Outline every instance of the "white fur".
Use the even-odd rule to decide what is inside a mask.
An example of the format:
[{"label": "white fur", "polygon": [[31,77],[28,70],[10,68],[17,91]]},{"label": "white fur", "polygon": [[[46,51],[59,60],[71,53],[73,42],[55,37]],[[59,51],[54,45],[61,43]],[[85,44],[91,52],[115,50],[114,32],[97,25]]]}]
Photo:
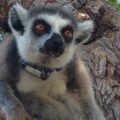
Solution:
[{"label": "white fur", "polygon": [[52,28],[53,32],[58,33],[60,33],[60,29],[64,27],[65,26],[70,24],[70,21],[66,19],[64,19],[60,16],[58,14],[54,15],[44,14],[39,16],[38,17],[38,18],[42,18],[46,20],[48,23],[52,25]]},{"label": "white fur", "polygon": [[17,41],[19,52],[23,59],[27,60],[29,62],[35,63],[41,65],[43,65],[42,60],[45,59],[46,61],[46,66],[53,68],[60,67],[62,67],[68,63],[72,58],[74,53],[75,47],[74,43],[73,43],[67,47],[66,47],[64,52],[61,56],[56,58],[54,57],[49,57],[48,59],[48,56],[41,53],[37,50],[35,50],[38,48],[35,48],[36,46],[37,45],[38,45],[38,47],[39,49],[39,45],[38,44],[35,44],[36,45],[32,44],[29,38],[25,38],[27,39],[25,41],[23,36],[23,38],[21,37],[22,38]]},{"label": "white fur", "polygon": [[85,32],[83,31],[88,31],[92,32],[93,30],[94,24],[93,26],[93,21],[91,20],[87,20],[89,21],[79,22],[78,24],[79,30]]},{"label": "white fur", "polygon": [[[44,43],[55,33],[61,34],[60,31],[63,27],[71,24],[70,21],[70,20],[63,18],[57,14],[56,15],[42,14],[35,16],[29,20],[27,20],[27,14],[28,14],[27,10],[22,7],[21,5],[17,4],[14,7],[16,10],[20,18],[23,23],[24,27],[25,25],[25,30],[24,35],[21,36],[19,33],[20,32],[15,31],[12,26],[11,23],[10,18],[9,20],[9,24],[16,39],[17,44],[19,53],[22,58],[29,62],[41,65],[44,65],[48,67],[54,68],[58,67],[62,67],[68,63],[72,58],[74,53],[75,48],[74,39],[73,40],[69,45],[66,45],[64,53],[60,56],[56,58],[51,56],[51,57],[47,55],[43,54],[39,52],[39,49],[44,46]],[[31,30],[34,20],[39,19],[41,18],[43,19],[52,26],[52,29],[50,34],[46,34],[41,37],[37,37],[32,34],[34,33],[31,33]],[[81,32],[88,31],[92,30],[93,25],[91,21],[85,21],[87,22],[79,23],[78,26],[79,30],[78,34],[81,34]]]},{"label": "white fur", "polygon": [[[43,47],[45,42],[49,38],[54,34],[52,33],[60,33],[60,29],[65,26],[71,23],[68,20],[64,19],[63,19],[59,16],[58,15],[54,16],[55,15],[48,16],[47,14],[45,15],[40,15],[36,17],[39,18],[45,19],[47,23],[48,22],[52,27],[52,30],[50,34],[42,35],[44,36],[40,37],[37,38],[33,36],[32,38],[31,31],[32,23],[36,18],[33,18],[30,22],[26,28],[26,33],[25,31],[24,36],[18,36],[17,39],[17,43],[19,52],[22,58],[28,61],[29,62],[30,62],[42,65],[41,61],[48,56],[42,54],[42,53],[39,52],[40,47]],[[59,57],[58,58],[52,57],[50,58],[49,56],[49,62],[48,62],[45,64],[49,67],[55,68],[53,67],[57,68],[55,67],[61,67],[68,63],[72,58],[74,53],[74,47],[75,47],[73,43],[72,43],[67,47],[66,48],[64,54],[63,54]],[[47,58],[46,60],[48,60]]]},{"label": "white fur", "polygon": [[[21,6],[20,4],[16,3],[11,9],[10,11],[12,11],[12,9],[15,9],[20,18],[20,19],[23,23],[24,26],[26,26],[27,22],[27,17],[28,11]],[[18,38],[19,35],[20,37],[20,33],[13,29],[12,24],[11,26],[10,14],[9,16],[8,23],[15,37]],[[11,15],[11,12],[10,13]]]},{"label": "white fur", "polygon": [[94,25],[92,20],[87,20],[89,21],[79,22],[78,25],[78,31],[75,33],[75,37],[79,37],[78,38],[82,35],[86,34],[86,37],[83,41],[82,40],[80,44],[84,44],[84,43],[88,42],[88,41],[91,36],[92,30],[93,32]]},{"label": "white fur", "polygon": [[[16,10],[21,20],[21,22],[22,20],[24,25],[24,21],[26,21],[27,15],[28,14],[27,10],[23,8],[20,4],[17,3],[14,7]],[[25,22],[25,23],[26,23],[26,22]]]}]

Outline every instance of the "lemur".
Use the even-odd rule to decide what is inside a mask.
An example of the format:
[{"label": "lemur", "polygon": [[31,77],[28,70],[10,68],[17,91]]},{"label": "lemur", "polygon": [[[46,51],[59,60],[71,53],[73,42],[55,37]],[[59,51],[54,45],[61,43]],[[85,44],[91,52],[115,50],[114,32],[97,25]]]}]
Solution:
[{"label": "lemur", "polygon": [[31,117],[34,120],[105,120],[103,113],[100,110],[95,100],[91,82],[91,78],[84,64],[79,56],[79,52],[78,48],[79,44],[84,44],[88,42],[90,37],[93,30],[93,21],[91,20],[86,21],[82,22],[76,20],[73,16],[61,9],[56,7],[37,7],[30,10],[27,10],[19,4],[16,4],[10,9],[8,21],[13,36],[7,49],[3,67],[0,68],[0,106],[2,110],[6,116],[6,120],[25,120]]}]

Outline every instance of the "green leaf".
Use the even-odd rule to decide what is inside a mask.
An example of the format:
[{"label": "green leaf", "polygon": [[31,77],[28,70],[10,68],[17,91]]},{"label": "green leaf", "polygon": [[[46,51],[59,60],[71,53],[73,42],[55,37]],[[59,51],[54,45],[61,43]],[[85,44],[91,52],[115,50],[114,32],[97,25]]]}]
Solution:
[{"label": "green leaf", "polygon": [[117,0],[106,0],[108,4],[109,4],[115,8],[116,10],[120,11],[120,4],[118,4]]}]

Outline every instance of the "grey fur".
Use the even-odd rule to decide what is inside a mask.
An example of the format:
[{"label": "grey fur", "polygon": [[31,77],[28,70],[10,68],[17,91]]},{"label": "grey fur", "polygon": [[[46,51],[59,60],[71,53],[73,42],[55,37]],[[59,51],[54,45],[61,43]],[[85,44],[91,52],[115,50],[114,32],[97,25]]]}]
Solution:
[{"label": "grey fur", "polygon": [[41,8],[43,7],[39,8],[40,7],[36,8],[35,8],[29,11],[29,17],[31,18],[40,14],[46,14],[46,13],[50,15],[59,14],[59,16],[60,16],[66,19],[70,19],[73,24],[73,25],[77,27],[77,22],[74,17],[73,19],[73,16],[70,16],[72,15],[67,13],[67,15],[61,8],[55,7],[54,6],[51,10],[51,7],[49,7],[43,8],[45,7]]},{"label": "grey fur", "polygon": [[[33,120],[105,120],[103,115],[95,101],[94,95],[91,83],[91,78],[88,73],[84,64],[80,59],[78,53],[74,53],[75,49],[75,40],[81,35],[77,33],[79,29],[77,25],[77,21],[73,17],[69,17],[69,15],[56,8],[36,8],[28,12],[23,8],[19,5],[14,6],[15,11],[11,11],[9,17],[9,23],[11,30],[12,28],[13,35],[15,39],[12,39],[10,44],[8,48],[6,48],[5,58],[3,58],[5,62],[3,66],[0,70],[0,106],[6,114],[7,120],[25,120],[30,117],[28,115],[32,116]],[[45,55],[41,55],[38,51],[37,47],[39,47],[39,39],[45,39],[45,38],[34,36],[31,30],[31,25],[36,18],[42,14],[43,16],[47,13],[48,17],[54,16],[56,20],[56,14],[59,18],[58,25],[65,27],[61,25],[66,25],[71,24],[75,32],[75,34],[72,41],[68,44],[64,42],[66,47],[64,53],[60,56],[56,58],[56,57]],[[45,81],[33,76],[22,69],[20,65],[21,59],[25,59],[27,61],[31,62],[31,61],[39,66],[41,64],[48,67],[58,67],[58,65],[64,68],[62,71],[57,72],[53,72],[51,76]],[[24,29],[23,33],[21,34],[20,28],[18,29],[13,25],[12,16],[17,17],[15,20],[19,20],[20,23]],[[81,31],[89,33],[90,37],[92,27],[87,26],[84,30],[81,28],[79,32]],[[52,32],[56,31],[53,30],[48,36],[52,36]],[[57,33],[61,34],[59,28]],[[26,46],[23,44],[26,40]],[[23,45],[24,50],[20,48]],[[18,15],[12,15],[16,13]],[[49,19],[53,22],[51,18]],[[60,24],[60,19],[62,21]],[[37,57],[35,56],[37,52]],[[49,23],[53,25],[55,25],[51,23]]]}]

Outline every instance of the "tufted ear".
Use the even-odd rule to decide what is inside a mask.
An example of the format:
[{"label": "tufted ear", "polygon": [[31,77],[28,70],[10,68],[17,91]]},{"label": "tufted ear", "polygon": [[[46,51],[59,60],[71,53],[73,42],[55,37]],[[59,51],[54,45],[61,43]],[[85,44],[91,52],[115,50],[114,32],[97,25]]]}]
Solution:
[{"label": "tufted ear", "polygon": [[89,42],[89,38],[90,38],[94,27],[93,22],[92,20],[87,20],[89,21],[79,22],[77,26],[78,26],[78,28],[76,34],[77,38],[76,39],[76,43],[79,44],[77,43],[86,44]]},{"label": "tufted ear", "polygon": [[16,3],[10,10],[9,15],[8,23],[12,31],[14,31],[18,32],[22,34],[24,31],[24,27],[27,22],[27,13],[28,13],[26,9],[23,8],[20,4]]}]

